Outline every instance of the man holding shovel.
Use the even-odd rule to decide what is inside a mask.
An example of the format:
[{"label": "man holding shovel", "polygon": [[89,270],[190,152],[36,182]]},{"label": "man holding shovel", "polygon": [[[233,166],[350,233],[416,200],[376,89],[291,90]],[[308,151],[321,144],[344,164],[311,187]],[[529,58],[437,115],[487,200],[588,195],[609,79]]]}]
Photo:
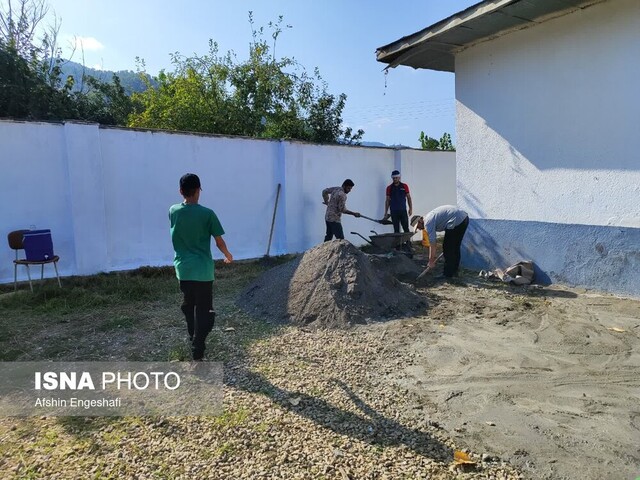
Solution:
[{"label": "man holding shovel", "polygon": [[176,273],[183,296],[181,309],[185,316],[188,332],[192,345],[193,360],[203,360],[206,338],[214,326],[213,296],[214,264],[211,252],[211,237],[213,237],[217,247],[225,256],[224,263],[231,263],[233,259],[222,236],[225,233],[216,214],[210,209],[198,204],[201,188],[200,178],[196,175],[189,173],[182,176],[179,183],[180,193],[185,199],[182,203],[173,205],[169,211],[171,238],[175,252],[174,263]]},{"label": "man holding shovel", "polygon": [[325,215],[326,233],[324,241],[330,241],[335,236],[336,239],[344,239],[343,229],[341,223],[341,214],[348,214],[357,217],[361,217],[360,213],[351,211],[346,208],[347,195],[352,189],[355,183],[350,179],[346,179],[340,187],[331,187],[325,188],[322,192],[323,202],[327,207]]},{"label": "man holding shovel", "polygon": [[386,187],[385,214],[383,218],[385,220],[391,217],[394,229],[394,233],[400,233],[400,226],[402,226],[404,232],[409,232],[409,218],[412,214],[413,210],[412,205],[412,201],[408,185],[401,182],[401,176],[399,170],[394,170],[391,175],[392,183]]},{"label": "man holding shovel", "polygon": [[449,205],[445,205],[436,208],[423,216],[416,215],[412,217],[411,222],[412,227],[426,231],[429,243],[429,260],[428,267],[431,271],[435,266],[436,262],[436,247],[437,243],[436,232],[444,231],[445,233],[443,244],[443,254],[445,261],[443,276],[445,278],[451,278],[457,276],[460,262],[460,247],[469,222],[468,214],[455,206]]}]

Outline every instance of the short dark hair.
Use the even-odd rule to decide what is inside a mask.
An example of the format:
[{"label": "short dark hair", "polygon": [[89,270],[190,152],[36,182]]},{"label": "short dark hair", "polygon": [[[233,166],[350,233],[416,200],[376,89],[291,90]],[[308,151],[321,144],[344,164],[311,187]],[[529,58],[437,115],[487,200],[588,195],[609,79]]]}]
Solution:
[{"label": "short dark hair", "polygon": [[201,188],[201,183],[199,177],[195,174],[191,173],[187,173],[181,177],[179,182],[181,191],[183,196],[187,197],[191,197],[195,194],[197,190]]},{"label": "short dark hair", "polygon": [[351,179],[347,179],[343,182],[342,186],[344,187],[346,186],[353,187],[355,185],[353,181]]}]

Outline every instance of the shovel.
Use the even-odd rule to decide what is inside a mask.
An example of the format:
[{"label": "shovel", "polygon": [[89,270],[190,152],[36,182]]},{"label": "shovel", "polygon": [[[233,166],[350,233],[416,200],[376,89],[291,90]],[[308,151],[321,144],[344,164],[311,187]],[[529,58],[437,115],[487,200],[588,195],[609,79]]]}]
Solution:
[{"label": "shovel", "polygon": [[[417,277],[415,280],[415,282],[416,282],[424,276],[430,271],[430,267],[428,265]],[[436,258],[435,262],[437,263],[443,255],[443,253],[442,253]]]},{"label": "shovel", "polygon": [[392,223],[392,221],[391,220],[381,219],[379,220],[372,218],[366,216],[361,214],[360,217],[364,218],[377,223],[384,225],[391,225]]}]

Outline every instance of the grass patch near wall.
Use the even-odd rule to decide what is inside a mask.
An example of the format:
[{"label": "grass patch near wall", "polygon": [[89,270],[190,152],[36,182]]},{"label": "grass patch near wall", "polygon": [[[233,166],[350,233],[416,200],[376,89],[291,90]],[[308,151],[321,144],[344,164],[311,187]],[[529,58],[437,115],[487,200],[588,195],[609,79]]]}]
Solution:
[{"label": "grass patch near wall", "polygon": [[[17,293],[13,289],[13,284],[0,285],[0,361],[36,361],[40,360],[77,361],[81,360],[104,361],[116,360],[149,361],[189,360],[190,353],[186,340],[186,327],[179,307],[182,297],[173,267],[142,267],[133,271],[109,273],[83,277],[78,276],[62,278],[62,288],[52,279],[34,283],[34,293],[30,291],[27,283],[20,284]],[[220,359],[228,358],[229,354],[221,329],[238,323],[251,326],[242,330],[248,337],[248,341],[268,333],[268,326],[257,324],[235,306],[236,297],[241,289],[268,268],[262,261],[241,261],[228,265],[217,261],[214,288],[214,308],[217,312],[217,327],[208,339],[209,351]],[[274,260],[275,264],[285,262],[292,257],[282,257]]]}]

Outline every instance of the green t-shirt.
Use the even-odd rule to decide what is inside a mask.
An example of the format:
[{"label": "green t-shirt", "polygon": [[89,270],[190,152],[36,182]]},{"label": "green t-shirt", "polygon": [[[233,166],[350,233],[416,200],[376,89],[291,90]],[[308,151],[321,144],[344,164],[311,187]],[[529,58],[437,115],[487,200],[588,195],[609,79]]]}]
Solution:
[{"label": "green t-shirt", "polygon": [[221,236],[225,233],[215,213],[210,209],[198,204],[174,204],[169,211],[171,230],[171,237],[175,253],[174,264],[178,280],[203,281],[214,281],[214,264],[211,252],[211,237]]}]

